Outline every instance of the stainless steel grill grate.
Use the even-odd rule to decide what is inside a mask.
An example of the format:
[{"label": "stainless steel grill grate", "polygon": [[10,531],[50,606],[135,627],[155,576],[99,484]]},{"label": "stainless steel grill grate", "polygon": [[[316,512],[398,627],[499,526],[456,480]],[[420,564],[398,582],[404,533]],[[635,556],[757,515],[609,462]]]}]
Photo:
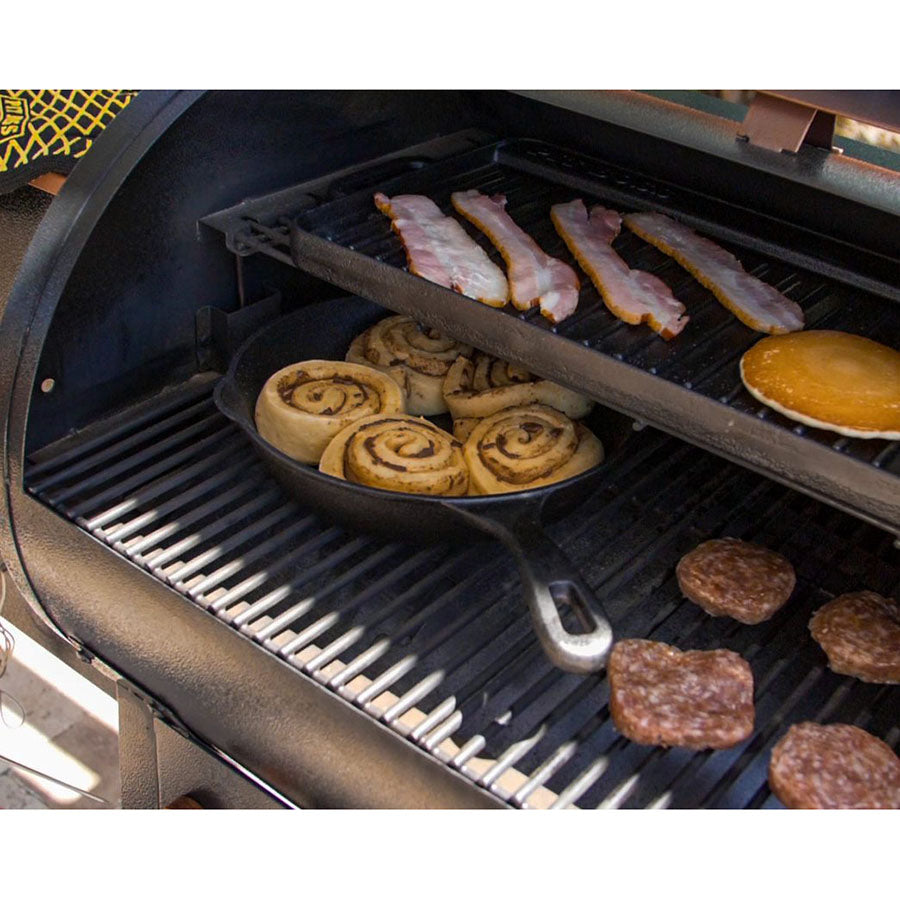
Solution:
[{"label": "stainless steel grill grate", "polygon": [[[34,454],[25,479],[32,493],[190,600],[245,634],[263,651],[277,655],[468,777],[517,807],[777,806],[766,787],[767,754],[789,723],[803,719],[854,722],[898,746],[900,734],[896,713],[897,688],[869,685],[832,674],[805,629],[811,611],[837,592],[864,587],[890,594],[898,592],[900,566],[890,536],[824,505],[650,429],[643,430],[607,463],[608,477],[592,498],[551,530],[605,601],[618,636],[653,637],[686,648],[730,647],[749,659],[756,677],[757,728],[752,740],[732,750],[702,753],[637,746],[616,735],[609,718],[605,677],[582,678],[552,669],[539,649],[520,599],[514,566],[492,545],[410,547],[332,528],[287,499],[261,468],[247,440],[214,411],[207,379],[109,423],[88,437],[76,437]],[[709,617],[680,597],[673,570],[679,556],[702,539],[725,534],[754,539],[785,552],[797,568],[798,588],[790,604],[769,622],[753,627]]]}]

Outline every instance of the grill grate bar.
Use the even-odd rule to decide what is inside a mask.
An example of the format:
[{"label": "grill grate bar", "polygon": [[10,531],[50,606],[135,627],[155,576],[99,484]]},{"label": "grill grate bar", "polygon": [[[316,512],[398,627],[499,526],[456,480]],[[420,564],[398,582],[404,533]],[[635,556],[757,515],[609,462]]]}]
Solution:
[{"label": "grill grate bar", "polygon": [[[75,518],[83,517],[88,510],[95,509],[102,504],[140,485],[145,484],[164,472],[174,463],[178,464],[192,457],[200,451],[216,444],[233,431],[232,426],[226,425],[210,435],[183,449],[164,458],[101,492],[82,502],[68,507],[68,512]],[[73,486],[65,492],[70,498],[85,488],[84,483]],[[106,484],[116,473],[110,468],[105,471],[101,480]],[[129,458],[127,467],[124,463],[120,468],[129,471],[132,465],[141,461],[134,458]],[[64,506],[62,501],[67,498],[57,496],[49,500],[55,505]],[[148,451],[148,456],[155,455],[160,448],[157,446],[154,451]]]},{"label": "grill grate bar", "polygon": [[[218,612],[232,605],[252,591],[256,590],[295,562],[301,561],[310,550],[319,550],[321,546],[344,536],[340,530],[334,529],[329,532],[327,540],[323,542],[308,541],[286,555],[280,563],[268,566],[260,572],[241,581],[209,605],[212,610]],[[311,569],[304,572],[303,581],[307,582],[315,576],[332,568],[367,545],[365,538],[357,538],[342,545]]]},{"label": "grill grate bar", "polygon": [[[403,607],[412,598],[427,594],[427,589],[433,582],[438,582],[460,564],[454,559],[448,559],[409,589],[400,594],[393,602],[383,607],[374,617],[369,619],[369,629],[373,628],[389,617],[396,610]],[[472,577],[452,590],[442,594],[420,613],[407,621],[406,625],[394,632],[394,642],[399,641],[421,621],[461,592],[462,586],[471,583]],[[317,668],[330,661],[362,637],[364,631],[353,631],[353,641],[346,635],[340,636],[320,654],[324,661],[318,663],[319,657],[309,664],[309,671],[313,671],[312,667],[315,662]],[[427,645],[421,649],[421,653],[427,653],[431,645]]]},{"label": "grill grate bar", "polygon": [[382,719],[385,723],[390,724],[412,708],[440,685],[443,680],[443,672],[437,671],[430,674],[423,679],[405,694],[383,714]]},{"label": "grill grate bar", "polygon": [[164,568],[184,554],[250,516],[279,498],[279,493],[273,485],[266,490],[205,526],[152,555],[148,554],[143,560],[158,577],[167,578]]},{"label": "grill grate bar", "polygon": [[[193,501],[206,496],[212,491],[227,483],[239,473],[242,477],[241,482],[196,509],[195,517],[200,518],[210,509],[241,493],[251,489],[263,479],[261,467],[247,469],[245,460],[239,458],[235,463],[208,477],[186,490],[179,491],[173,498],[126,522],[121,520],[123,515],[136,507],[144,498],[135,496],[107,513],[87,521],[85,526],[92,531],[103,531],[106,539],[116,545],[122,544],[145,527],[161,520],[181,509],[193,506]],[[189,481],[196,472],[202,471],[203,462],[184,470],[184,476],[173,480],[155,493],[160,494]],[[176,529],[190,523],[181,518],[171,525]],[[110,528],[105,526],[111,522],[119,522]]]},{"label": "grill grate bar", "polygon": [[[309,598],[310,602],[323,599],[342,588],[395,554],[396,547],[386,547],[358,563],[349,570],[333,580],[316,594],[316,598]],[[291,595],[295,588],[303,584],[305,579],[291,581],[261,598],[247,609],[234,617],[233,624],[239,627],[249,626],[258,618]],[[303,614],[297,612],[295,606],[282,613],[268,625],[255,631],[259,640],[264,640],[284,630]],[[323,568],[318,571],[310,570],[310,575],[314,576],[327,569],[322,561]]]},{"label": "grill grate bar", "polygon": [[418,742],[428,750],[435,753],[439,758],[446,759],[446,754],[440,750],[440,745],[447,739],[453,736],[457,730],[461,727],[463,720],[462,713],[456,709],[451,716],[441,725],[434,731],[422,740]]},{"label": "grill grate bar", "polygon": [[557,799],[550,808],[556,809],[574,806],[605,772],[609,765],[608,757],[599,757],[559,794]]},{"label": "grill grate bar", "polygon": [[495,764],[489,768],[487,772],[479,778],[477,783],[488,788],[492,787],[498,779],[532,749],[544,735],[543,729],[539,729],[533,736],[518,742],[509,747]]},{"label": "grill grate bar", "polygon": [[209,406],[211,402],[210,381],[202,380],[180,386],[177,390],[131,410],[128,415],[115,420],[103,422],[102,427],[87,430],[81,434],[76,442],[63,442],[41,450],[32,455],[26,465],[26,478],[33,493],[41,493],[39,475],[60,468],[128,435],[136,435],[139,441],[172,427],[172,420],[179,421],[181,409]]},{"label": "grill grate bar", "polygon": [[[283,546],[310,529],[314,520],[310,517],[294,523],[273,537],[259,544],[251,551],[221,567],[187,590],[187,592],[192,598],[200,600],[208,592],[232,576],[239,573],[251,563],[267,556],[273,551]],[[299,545],[307,550],[317,550],[334,541],[340,534],[339,529],[331,529],[312,537],[304,544]]]},{"label": "grill grate bar", "polygon": [[366,688],[357,695],[355,702],[359,705],[365,707],[389,688],[402,677],[411,671],[418,660],[414,655],[405,657],[379,676]]},{"label": "grill grate bar", "polygon": [[512,798],[515,803],[523,805],[527,799],[537,788],[541,786],[564,765],[573,757],[577,749],[577,742],[569,741],[557,747],[549,757],[543,761],[539,767],[535,769],[523,786],[516,791]]},{"label": "grill grate bar", "polygon": [[[226,555],[229,551],[248,544],[251,539],[260,535],[289,517],[296,509],[296,505],[291,501],[280,506],[263,518],[242,529],[232,536],[173,569],[166,572],[166,577],[177,589],[187,591],[189,579],[210,564]],[[310,528],[314,521],[313,516],[308,516],[290,526],[291,533],[295,534]],[[257,558],[260,554],[253,553],[251,559]],[[160,569],[154,560],[154,569]]]},{"label": "grill grate bar", "polygon": [[[418,552],[383,576],[373,582],[342,607],[342,613],[349,613],[362,604],[388,590],[405,577],[438,557],[442,551],[430,548]],[[286,657],[299,650],[322,632],[319,621],[310,626],[280,648],[280,654]],[[328,617],[330,627],[341,615],[331,613]],[[274,637],[274,632],[266,638],[271,641]]]},{"label": "grill grate bar", "polygon": [[[410,732],[410,739],[421,742],[422,738],[434,729],[440,723],[444,722],[451,714],[455,712],[455,698],[451,696],[444,701],[418,725]],[[457,721],[461,724],[461,717],[457,717],[452,721]]]},{"label": "grill grate bar", "polygon": [[[34,484],[34,490],[42,493],[62,482],[72,480],[77,476],[98,466],[111,459],[115,459],[136,445],[145,444],[150,440],[195,417],[198,412],[205,412],[212,417],[216,411],[210,399],[206,399],[187,407],[169,418],[156,423],[146,431],[138,431],[117,442],[108,444],[96,452],[79,456],[77,460],[49,475]],[[36,465],[30,473],[32,477],[42,469]]]},{"label": "grill grate bar", "polygon": [[173,490],[208,469],[211,462],[223,462],[235,453],[240,453],[241,448],[239,440],[236,435],[233,440],[226,441],[222,449],[189,465],[173,474],[167,474],[129,495],[122,501],[93,515],[84,522],[84,526],[91,530],[97,530],[117,521],[143,504]]},{"label": "grill grate bar", "polygon": [[[76,480],[67,487],[55,492],[51,502],[61,504],[71,497],[86,490],[117,479],[119,475],[145,463],[149,460],[163,455],[170,449],[184,444],[220,422],[219,416],[214,409],[205,418],[177,431],[169,436],[158,441],[144,442],[145,446],[137,454],[130,454],[119,462],[105,467],[99,472]],[[231,429],[222,427],[218,433],[222,434]],[[167,460],[162,460],[163,468],[167,467]]]},{"label": "grill grate bar", "polygon": [[[140,521],[147,518],[150,523],[162,518],[169,512],[184,508],[184,502],[190,502],[192,492],[188,492],[178,497],[179,504],[173,509],[165,512],[152,512],[140,517],[121,527],[124,533],[120,535],[118,529],[104,535],[117,549],[122,548],[131,558],[141,558],[165,540],[197,522],[209,517],[213,513],[226,508],[229,504],[254,490],[262,481],[261,473],[250,471],[246,482],[237,484],[206,502],[181,515],[178,519],[163,526],[140,538],[125,545],[123,541],[133,533],[132,525],[142,526],[147,523]],[[209,488],[217,486],[219,479],[214,477],[212,486],[205,481],[202,485],[202,492],[198,491],[197,496],[204,496]]]}]

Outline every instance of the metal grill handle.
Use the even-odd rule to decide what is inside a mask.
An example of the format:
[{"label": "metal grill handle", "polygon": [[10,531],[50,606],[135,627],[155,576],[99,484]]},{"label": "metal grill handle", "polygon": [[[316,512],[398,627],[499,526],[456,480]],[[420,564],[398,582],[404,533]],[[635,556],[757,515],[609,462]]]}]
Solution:
[{"label": "metal grill handle", "polygon": [[[527,519],[518,521],[512,529],[498,535],[515,555],[526,592],[525,598],[531,613],[536,633],[546,653],[553,663],[563,670],[579,674],[588,674],[602,669],[606,664],[613,642],[612,628],[595,594],[563,551],[549,538],[536,521]],[[567,630],[560,615],[559,606],[563,602],[571,607],[584,631],[578,634]]]},{"label": "metal grill handle", "polygon": [[[513,514],[499,508],[489,511],[482,509],[476,514],[455,506],[454,512],[476,527],[497,537],[511,550],[516,560],[525,591],[525,600],[531,614],[536,634],[548,658],[560,669],[577,674],[586,675],[604,668],[614,640],[612,628],[599,600],[568,557],[545,533],[540,523],[541,503],[537,502]],[[584,631],[578,633],[567,630],[560,615],[559,604],[569,604]]]}]

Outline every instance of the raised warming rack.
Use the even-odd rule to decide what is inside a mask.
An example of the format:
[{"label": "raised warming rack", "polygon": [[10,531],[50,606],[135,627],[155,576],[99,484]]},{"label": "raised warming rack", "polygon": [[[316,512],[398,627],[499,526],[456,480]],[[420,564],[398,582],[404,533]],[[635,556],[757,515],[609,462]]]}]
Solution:
[{"label": "raised warming rack", "polygon": [[[32,455],[25,477],[28,490],[120,554],[249,638],[248,652],[272,653],[296,667],[298,677],[313,679],[515,807],[754,807],[778,805],[766,785],[770,749],[791,722],[805,720],[854,722],[898,747],[900,734],[896,713],[897,688],[867,684],[831,673],[806,628],[810,613],[837,593],[865,587],[894,596],[900,588],[900,564],[888,534],[650,428],[636,433],[606,464],[608,478],[578,510],[549,529],[604,600],[618,636],[660,639],[686,649],[732,648],[750,661],[756,681],[757,725],[752,739],[731,750],[699,753],[634,745],[614,732],[609,716],[606,676],[578,677],[550,667],[533,634],[512,561],[494,543],[410,547],[331,527],[296,504],[266,475],[245,436],[216,411],[208,379],[112,420],[102,430],[69,439]],[[791,602],[767,623],[751,627],[709,616],[680,596],[673,570],[681,555],[702,540],[725,534],[754,540],[785,553],[797,569],[798,585]]]},{"label": "raised warming rack", "polygon": [[[900,292],[891,280],[898,260],[880,259],[882,282],[853,270],[853,248],[778,221],[536,141],[511,140],[416,168],[392,179],[374,175],[370,187],[356,189],[366,178],[357,173],[351,194],[318,183],[247,202],[203,220],[225,233],[229,246],[240,255],[264,253],[528,367],[534,371],[587,392],[600,401],[801,490],[893,532],[900,533],[900,442],[852,439],[795,423],[755,400],[741,385],[738,358],[762,336],[741,324],[675,262],[625,229],[613,246],[631,266],[653,272],[669,284],[692,318],[686,330],[667,344],[645,326],[627,326],[609,313],[553,228],[548,215],[551,204],[583,195],[620,210],[657,209],[677,216],[735,253],[747,270],[777,287],[804,308],[807,327],[847,331],[890,343],[900,332]],[[582,287],[577,313],[555,328],[536,311],[494,310],[406,273],[403,247],[371,200],[373,192],[426,194],[451,215],[450,192],[470,188],[507,195],[510,214],[551,254],[568,261],[581,275]],[[496,261],[499,255],[480,232],[463,223]]]}]

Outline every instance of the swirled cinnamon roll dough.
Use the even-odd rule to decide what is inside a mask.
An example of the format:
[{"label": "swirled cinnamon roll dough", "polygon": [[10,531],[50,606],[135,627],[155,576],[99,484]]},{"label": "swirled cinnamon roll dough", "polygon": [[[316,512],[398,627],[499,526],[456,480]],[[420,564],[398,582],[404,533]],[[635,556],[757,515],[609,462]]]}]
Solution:
[{"label": "swirled cinnamon roll dough", "polygon": [[461,355],[450,368],[443,386],[443,397],[454,419],[454,433],[458,435],[455,421],[483,418],[505,408],[538,403],[553,407],[573,419],[583,418],[591,411],[594,401],[570,389],[534,375],[522,367],[476,350],[470,359]]},{"label": "swirled cinnamon roll dough", "polygon": [[404,412],[405,399],[402,391],[395,381],[371,367],[330,360],[308,360],[282,368],[269,377],[258,397],[255,412],[257,430],[264,439],[292,458],[304,463],[317,464],[328,442],[342,429],[357,419],[379,413],[391,414]]},{"label": "swirled cinnamon roll dough", "polygon": [[602,462],[604,449],[598,438],[584,426],[575,422],[557,410],[545,405],[534,404],[504,409],[479,421],[465,442],[464,452],[470,475],[470,494],[497,494],[535,488],[573,477]]},{"label": "swirled cinnamon roll dough", "polygon": [[409,316],[390,316],[378,322],[354,339],[346,355],[347,361],[370,366],[388,374],[400,385],[406,396],[406,411],[415,415],[437,415],[448,411],[442,390],[447,373],[459,356],[472,354],[471,347],[423,326]]},{"label": "swirled cinnamon roll dough", "polygon": [[319,468],[323,473],[362,485],[407,493],[447,496],[461,496],[467,494],[469,477],[460,442],[430,422],[412,415],[371,415],[352,423],[335,436],[322,455]]}]

